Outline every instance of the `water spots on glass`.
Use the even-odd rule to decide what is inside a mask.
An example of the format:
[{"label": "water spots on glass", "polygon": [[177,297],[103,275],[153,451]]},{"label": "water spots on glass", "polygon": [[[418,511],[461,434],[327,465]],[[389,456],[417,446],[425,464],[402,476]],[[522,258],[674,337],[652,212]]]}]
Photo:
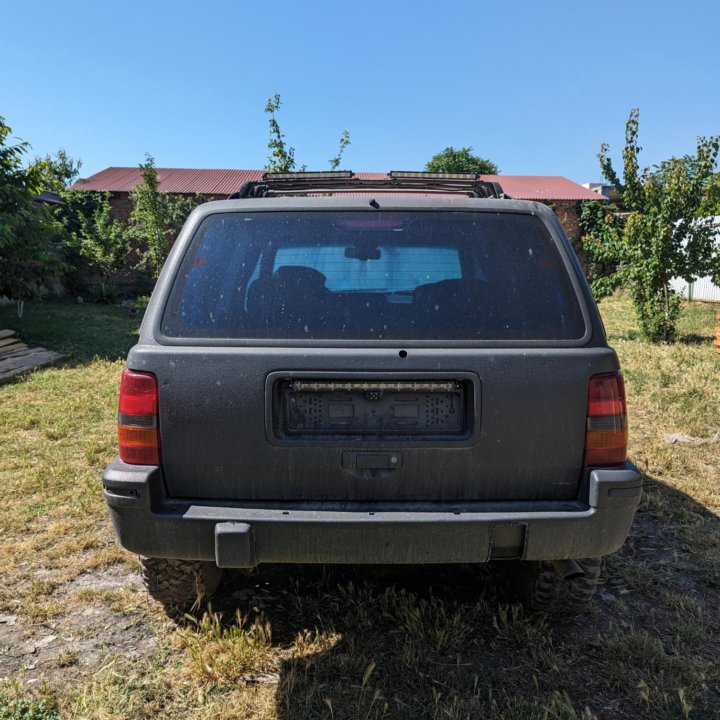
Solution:
[{"label": "water spots on glass", "polygon": [[408,210],[385,213],[382,226],[367,227],[367,214],[346,211],[235,213],[208,216],[190,242],[163,313],[162,332],[170,337],[248,339],[314,338],[335,340],[390,339],[442,340],[447,339],[572,339],[584,336],[584,325],[579,303],[555,243],[542,221],[528,214],[451,212],[416,212]]}]

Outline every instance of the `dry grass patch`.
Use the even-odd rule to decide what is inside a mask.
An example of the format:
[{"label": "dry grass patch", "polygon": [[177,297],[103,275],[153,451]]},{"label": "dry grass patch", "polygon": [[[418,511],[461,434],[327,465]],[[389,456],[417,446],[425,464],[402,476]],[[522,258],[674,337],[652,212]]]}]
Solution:
[{"label": "dry grass patch", "polygon": [[224,626],[220,615],[210,610],[197,619],[192,616],[186,616],[191,626],[178,632],[177,637],[180,649],[187,650],[185,668],[190,677],[209,687],[232,687],[240,683],[253,681],[259,673],[267,673],[276,669],[278,664],[271,643],[272,634],[270,624],[259,617],[250,618],[237,609],[232,624]]},{"label": "dry grass patch", "polygon": [[33,614],[34,599],[40,594],[51,595],[54,589],[89,569],[119,561],[123,556],[115,546],[103,504],[98,475],[101,468],[113,455],[116,387],[121,364],[97,361],[85,366],[54,368],[36,373],[0,389],[0,483],[3,492],[0,507],[0,525],[3,531],[4,586],[0,591],[0,611]]},{"label": "dry grass patch", "polygon": [[[29,703],[31,694],[47,697],[52,718],[250,718],[257,720],[488,718],[493,720],[720,719],[720,442],[720,359],[711,348],[715,309],[694,304],[683,311],[679,344],[653,346],[641,341],[629,302],[620,295],[602,302],[601,311],[625,373],[629,400],[631,454],[646,476],[646,489],[628,543],[606,562],[603,585],[592,608],[584,615],[528,615],[513,603],[500,568],[440,567],[411,568],[267,567],[252,575],[230,574],[213,603],[213,610],[178,625],[169,624],[138,587],[136,560],[116,547],[102,498],[98,474],[114,453],[115,405],[120,362],[90,359],[80,345],[84,364],[46,369],[0,389],[0,544],[6,564],[0,594],[0,616],[17,617],[15,626],[0,622],[0,647],[16,648],[43,641],[46,645],[4,665],[19,680],[0,699]],[[99,338],[112,336],[110,314],[92,317]],[[50,684],[26,682],[45,675]],[[682,442],[670,443],[665,437],[680,434]]]}]

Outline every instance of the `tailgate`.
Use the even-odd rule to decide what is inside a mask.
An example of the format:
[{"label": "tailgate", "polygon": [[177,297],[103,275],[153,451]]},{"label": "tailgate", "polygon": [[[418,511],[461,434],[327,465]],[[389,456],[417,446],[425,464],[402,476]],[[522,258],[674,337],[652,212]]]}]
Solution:
[{"label": "tailgate", "polygon": [[[449,352],[414,348],[402,361],[396,352],[332,348],[271,352],[253,348],[164,348],[160,351],[132,351],[131,365],[157,373],[160,389],[160,428],[163,471],[168,492],[173,497],[242,501],[456,501],[570,499],[577,495],[583,454],[588,380],[592,374],[617,370],[616,355],[607,348],[523,350],[469,350]],[[316,369],[323,366],[334,367],[331,373]]]}]

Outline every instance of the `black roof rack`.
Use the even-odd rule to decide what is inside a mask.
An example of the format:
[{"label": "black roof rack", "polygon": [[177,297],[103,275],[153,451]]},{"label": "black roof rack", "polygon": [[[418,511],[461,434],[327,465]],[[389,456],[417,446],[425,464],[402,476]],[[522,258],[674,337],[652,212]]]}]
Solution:
[{"label": "black roof rack", "polygon": [[481,198],[508,198],[499,183],[482,180],[478,174],[414,172],[392,171],[386,176],[376,179],[361,178],[350,171],[330,171],[326,172],[307,172],[265,173],[261,180],[249,181],[243,184],[239,191],[230,195],[230,199],[271,197],[275,196],[353,192],[397,192],[427,194],[457,194]]}]

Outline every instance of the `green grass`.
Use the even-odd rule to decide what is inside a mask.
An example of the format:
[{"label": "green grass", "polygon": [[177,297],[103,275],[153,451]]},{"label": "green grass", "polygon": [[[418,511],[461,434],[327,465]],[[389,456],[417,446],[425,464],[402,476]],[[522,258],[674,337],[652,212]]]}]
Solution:
[{"label": "green grass", "polygon": [[17,681],[0,681],[0,720],[58,720],[58,713],[54,701],[48,698],[43,698],[38,701],[30,700],[22,696],[22,687]]},{"label": "green grass", "polygon": [[[600,305],[611,342],[620,355],[628,388],[631,454],[646,476],[646,492],[626,547],[607,559],[602,591],[586,615],[526,615],[506,590],[502,573],[497,567],[378,568],[268,567],[250,575],[230,575],[211,608],[180,624],[169,623],[137,587],[86,586],[70,593],[72,582],[107,568],[135,574],[135,559],[117,547],[101,494],[99,472],[113,455],[116,394],[122,356],[134,339],[138,321],[107,305],[29,304],[22,322],[13,317],[14,308],[0,308],[0,326],[16,328],[29,341],[71,354],[71,362],[29,374],[0,388],[0,544],[3,559],[0,616],[17,616],[17,644],[46,632],[103,643],[103,631],[87,629],[86,618],[107,617],[107,633],[127,633],[127,646],[88,662],[84,650],[58,640],[55,655],[34,670],[17,670],[13,683],[0,688],[0,718],[7,707],[24,708],[17,718],[251,718],[255,720],[474,718],[533,720],[720,718],[720,444],[711,441],[720,428],[720,357],[712,351],[714,307],[693,304],[683,310],[679,343],[653,346],[642,341],[628,301],[619,295]],[[134,656],[140,637],[156,636],[155,646]],[[664,436],[682,432],[691,442],[670,445]],[[0,648],[11,628],[0,623]]]},{"label": "green grass", "polygon": [[15,305],[0,306],[0,329],[13,329],[24,342],[32,346],[43,346],[69,356],[72,360],[87,361],[97,357],[110,360],[123,359],[132,345],[137,342],[137,331],[141,317],[126,314],[116,305],[63,302],[26,302],[22,318],[18,317]]}]

